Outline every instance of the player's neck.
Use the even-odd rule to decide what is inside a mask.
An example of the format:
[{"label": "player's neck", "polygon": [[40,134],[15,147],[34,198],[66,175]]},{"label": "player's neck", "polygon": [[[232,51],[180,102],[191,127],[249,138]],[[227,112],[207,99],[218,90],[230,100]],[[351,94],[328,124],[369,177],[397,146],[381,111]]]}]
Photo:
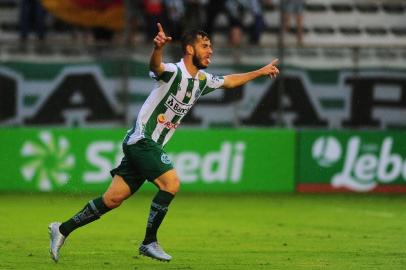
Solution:
[{"label": "player's neck", "polygon": [[192,58],[187,56],[185,56],[183,60],[186,68],[189,73],[192,77],[195,77],[199,70],[193,63]]}]

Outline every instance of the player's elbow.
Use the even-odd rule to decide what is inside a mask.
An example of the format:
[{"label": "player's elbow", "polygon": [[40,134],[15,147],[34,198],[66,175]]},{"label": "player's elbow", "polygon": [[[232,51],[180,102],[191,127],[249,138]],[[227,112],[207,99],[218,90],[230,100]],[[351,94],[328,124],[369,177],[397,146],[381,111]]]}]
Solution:
[{"label": "player's elbow", "polygon": [[152,71],[156,76],[160,76],[164,71],[164,70],[159,64],[158,66],[150,64],[150,71]]},{"label": "player's elbow", "polygon": [[155,75],[160,75],[158,74],[159,72],[159,68],[157,66],[150,64],[149,68],[151,72],[152,71]]}]

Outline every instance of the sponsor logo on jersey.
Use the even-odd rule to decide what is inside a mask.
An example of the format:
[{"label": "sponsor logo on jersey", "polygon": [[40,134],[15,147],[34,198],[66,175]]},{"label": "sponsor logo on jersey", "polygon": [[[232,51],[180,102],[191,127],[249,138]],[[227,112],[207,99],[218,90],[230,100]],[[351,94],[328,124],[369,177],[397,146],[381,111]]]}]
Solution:
[{"label": "sponsor logo on jersey", "polygon": [[165,114],[159,114],[157,117],[157,122],[161,124],[165,123],[166,122],[166,118]]},{"label": "sponsor logo on jersey", "polygon": [[171,94],[168,98],[165,103],[165,106],[171,110],[177,115],[180,116],[184,116],[190,109],[193,104],[187,104],[183,103],[178,100],[177,100],[175,96]]},{"label": "sponsor logo on jersey", "polygon": [[176,129],[179,125],[181,123],[177,122],[179,123],[173,123],[169,121],[168,121],[164,123],[163,123],[167,129]]},{"label": "sponsor logo on jersey", "polygon": [[224,79],[222,77],[215,75],[212,76],[212,81],[217,84],[218,83],[219,83]]},{"label": "sponsor logo on jersey", "polygon": [[159,124],[163,124],[167,129],[176,129],[179,125],[180,124],[179,122],[175,123],[173,123],[169,121],[167,121],[167,119],[165,115],[166,114],[159,114],[157,117],[157,121]]}]

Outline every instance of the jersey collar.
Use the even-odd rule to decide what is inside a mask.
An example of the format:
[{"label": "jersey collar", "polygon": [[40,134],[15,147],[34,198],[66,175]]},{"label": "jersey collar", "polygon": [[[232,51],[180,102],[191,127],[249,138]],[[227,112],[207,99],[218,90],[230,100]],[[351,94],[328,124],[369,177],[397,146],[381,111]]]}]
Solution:
[{"label": "jersey collar", "polygon": [[188,78],[198,79],[198,77],[201,71],[199,70],[196,75],[197,76],[193,77],[192,76],[188,71],[185,65],[183,57],[177,64],[177,65],[181,70],[184,75],[185,73],[185,77]]}]

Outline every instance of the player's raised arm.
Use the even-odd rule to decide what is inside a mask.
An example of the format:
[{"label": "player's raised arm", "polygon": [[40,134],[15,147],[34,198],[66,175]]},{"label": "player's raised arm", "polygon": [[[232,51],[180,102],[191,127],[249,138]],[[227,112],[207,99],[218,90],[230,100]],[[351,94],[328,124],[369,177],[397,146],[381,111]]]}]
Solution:
[{"label": "player's raised arm", "polygon": [[277,68],[278,60],[279,59],[274,59],[271,63],[257,70],[252,71],[250,72],[238,74],[232,74],[224,76],[224,82],[223,87],[226,88],[234,88],[242,85],[250,81],[262,76],[269,76],[273,78],[277,78],[276,77],[279,73],[279,69]]},{"label": "player's raised arm", "polygon": [[160,23],[157,23],[158,31],[157,35],[154,39],[154,46],[152,54],[150,60],[150,70],[156,74],[158,76],[162,74],[164,70],[164,66],[162,62],[163,47],[164,47],[166,43],[171,41],[172,39],[171,37],[167,36],[166,35]]}]

